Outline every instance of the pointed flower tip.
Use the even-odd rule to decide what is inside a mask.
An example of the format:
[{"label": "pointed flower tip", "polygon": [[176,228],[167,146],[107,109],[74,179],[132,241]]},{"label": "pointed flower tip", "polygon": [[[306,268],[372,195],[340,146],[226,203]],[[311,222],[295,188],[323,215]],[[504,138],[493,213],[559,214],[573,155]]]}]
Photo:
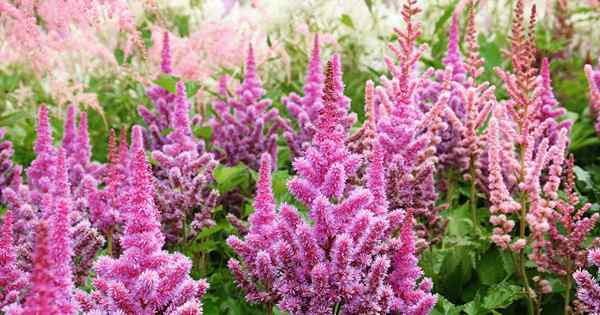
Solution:
[{"label": "pointed flower tip", "polygon": [[163,45],[161,57],[161,71],[166,74],[171,74],[172,72],[171,60],[170,43],[169,31],[164,31],[163,34]]},{"label": "pointed flower tip", "polygon": [[132,127],[131,142],[131,149],[134,153],[140,150],[143,150],[144,145],[143,144],[143,129],[140,125],[136,125]]}]

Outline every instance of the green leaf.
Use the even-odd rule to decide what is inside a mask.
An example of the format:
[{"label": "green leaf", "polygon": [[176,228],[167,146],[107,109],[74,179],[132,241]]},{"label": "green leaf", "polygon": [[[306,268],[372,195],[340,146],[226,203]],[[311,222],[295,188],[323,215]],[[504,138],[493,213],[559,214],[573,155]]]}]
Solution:
[{"label": "green leaf", "polygon": [[114,51],[114,55],[116,60],[119,65],[122,65],[125,61],[125,56],[124,51],[120,48],[116,48]]},{"label": "green leaf", "polygon": [[503,269],[499,267],[499,262],[501,262],[502,258],[500,254],[496,248],[492,248],[485,253],[479,263],[477,270],[478,276],[481,282],[486,285],[492,285],[500,282],[506,277],[506,273]]},{"label": "green leaf", "polygon": [[220,165],[215,168],[213,175],[218,188],[219,192],[223,193],[231,191],[236,188],[241,187],[248,187],[251,176],[249,169],[244,165],[240,165],[229,167]]},{"label": "green leaf", "polygon": [[522,287],[502,282],[502,283],[492,286],[488,291],[486,295],[483,299],[482,305],[485,309],[489,310],[493,310],[506,307],[510,305],[515,301],[520,299],[524,297],[524,292]]},{"label": "green leaf", "polygon": [[161,74],[154,82],[154,83],[168,91],[172,93],[176,93],[176,85],[179,80],[180,79],[174,76],[165,74]]},{"label": "green leaf", "polygon": [[177,27],[180,36],[185,37],[189,35],[189,23],[190,17],[187,15],[177,15],[174,17],[174,21]]},{"label": "green leaf", "polygon": [[212,128],[207,126],[194,126],[193,132],[194,130],[194,135],[199,138],[203,139],[208,142],[211,140],[212,134]]},{"label": "green leaf", "polygon": [[340,19],[342,24],[343,24],[350,28],[354,29],[354,24],[351,17],[350,16],[346,14],[342,14],[341,18]]},{"label": "green leaf", "polygon": [[201,85],[194,81],[186,81],[185,84],[186,91],[186,95],[188,98],[192,98],[199,90]]},{"label": "green leaf", "polygon": [[438,300],[436,305],[434,309],[431,314],[434,315],[459,315],[462,309],[462,307],[453,304],[441,295],[438,295]]}]

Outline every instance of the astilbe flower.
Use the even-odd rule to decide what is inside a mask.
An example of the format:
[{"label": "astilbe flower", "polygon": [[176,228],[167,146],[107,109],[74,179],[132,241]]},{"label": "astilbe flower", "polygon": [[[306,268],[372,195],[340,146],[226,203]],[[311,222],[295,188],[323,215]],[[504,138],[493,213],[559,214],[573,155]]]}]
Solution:
[{"label": "astilbe flower", "polygon": [[587,77],[589,89],[589,93],[590,111],[596,120],[595,125],[596,131],[600,136],[600,120],[599,116],[600,110],[600,70],[594,70],[591,65],[585,65],[585,72]]},{"label": "astilbe flower", "polygon": [[[303,90],[304,96],[299,96],[295,92],[282,99],[282,103],[286,106],[288,111],[298,125],[298,131],[287,131],[283,133],[287,141],[293,156],[302,156],[304,151],[309,147],[316,132],[316,127],[320,111],[323,106],[323,97],[324,77],[321,65],[321,47],[318,34],[315,35],[313,47],[308,67]],[[344,127],[348,129],[356,122],[356,116],[354,114],[349,115]],[[348,99],[343,101],[349,103]]]},{"label": "astilbe flower", "polygon": [[213,129],[213,143],[217,159],[225,165],[232,166],[240,163],[244,163],[254,170],[258,169],[258,160],[261,152],[269,152],[275,162],[277,158],[277,131],[293,131],[287,121],[282,118],[276,108],[267,109],[271,106],[271,99],[262,99],[265,92],[257,75],[252,46],[249,46],[248,51],[244,80],[236,92],[237,97],[231,96],[227,89],[227,77],[221,77],[219,93],[222,98],[214,102],[215,118],[210,119],[210,124]]},{"label": "astilbe flower", "polygon": [[[24,298],[24,303],[17,302],[7,307],[7,314],[37,314],[41,312],[49,314],[75,314],[77,308],[72,299],[73,287],[73,270],[72,259],[73,255],[72,232],[70,221],[71,202],[66,164],[66,151],[62,148],[58,154],[56,165],[55,184],[52,188],[53,196],[46,196],[53,200],[44,204],[48,207],[41,210],[46,213],[47,219],[41,219],[34,222],[37,227],[31,274],[27,285],[30,286]],[[16,264],[16,259],[10,259],[9,263]],[[11,214],[8,220],[13,220]],[[12,236],[8,239],[12,242]]]},{"label": "astilbe flower", "polygon": [[[186,236],[193,237],[203,228],[213,226],[212,211],[217,204],[218,193],[209,186],[213,182],[212,173],[217,164],[212,153],[205,152],[199,146],[203,146],[203,142],[199,142],[193,137],[188,114],[190,105],[186,98],[185,87],[181,80],[177,85],[176,107],[174,113],[172,126],[173,130],[167,137],[170,143],[163,146],[161,150],[156,150],[152,152],[153,159],[157,161],[154,173],[157,180],[157,201],[166,238],[169,243],[175,243]],[[191,230],[188,234],[184,230],[188,221],[191,221]]]},{"label": "astilbe flower", "polygon": [[294,166],[298,175],[289,182],[288,187],[291,193],[308,208],[312,224],[308,223],[294,206],[283,204],[277,209],[271,186],[272,159],[268,153],[262,154],[254,206],[256,211],[251,215],[249,232],[243,241],[233,235],[228,238],[228,243],[242,260],[231,259],[228,265],[239,285],[244,290],[248,301],[266,303],[268,308],[276,304],[281,310],[294,314],[386,314],[394,311],[403,314],[429,314],[437,299],[430,293],[431,283],[428,278],[417,284],[422,275],[416,261],[412,225],[412,215],[399,210],[389,211],[385,193],[384,150],[377,144],[371,153],[366,185],[353,187],[346,180],[358,170],[362,156],[349,152],[345,144],[347,133],[343,122],[348,118],[347,110],[339,102],[343,94],[343,85],[336,80],[335,66],[340,57],[334,56],[328,67],[322,108],[313,142],[302,157],[295,159]]},{"label": "astilbe flower", "polygon": [[399,48],[390,43],[389,47],[398,61],[397,66],[392,59],[386,57],[385,61],[392,76],[391,80],[382,76],[382,86],[376,89],[382,112],[378,126],[380,141],[386,152],[388,186],[387,193],[392,208],[413,208],[419,223],[420,248],[426,245],[422,242],[437,242],[445,227],[445,221],[439,214],[442,208],[435,205],[437,194],[434,177],[437,163],[436,147],[441,141],[440,133],[448,127],[443,120],[445,109],[449,101],[449,94],[451,71],[445,71],[443,79],[444,91],[437,100],[429,109],[423,110],[416,92],[425,87],[427,81],[433,72],[432,68],[419,75],[414,70],[415,66],[426,47],[424,45],[415,50],[416,40],[420,34],[419,25],[412,20],[413,16],[420,12],[415,0],[409,0],[403,7],[402,15],[406,25],[406,30],[395,29],[398,36]]},{"label": "astilbe flower", "polygon": [[[577,297],[584,311],[590,314],[600,314],[600,286],[595,278],[586,270],[579,270],[572,274],[578,286],[577,291]],[[588,260],[590,264],[600,268],[600,249],[591,249],[588,254]]]},{"label": "astilbe flower", "polygon": [[191,260],[179,253],[172,254],[163,250],[164,238],[160,228],[159,214],[154,203],[152,177],[142,146],[136,145],[130,166],[132,170],[129,174],[129,181],[137,184],[131,186],[127,205],[123,205],[126,209],[127,219],[125,224],[123,236],[120,241],[123,251],[119,258],[104,256],[99,258],[95,265],[96,277],[93,282],[96,289],[89,294],[80,291],[75,295],[84,312],[92,314],[117,313],[128,314],[202,314],[200,299],[209,285],[205,280],[195,281],[189,275]]},{"label": "astilbe flower", "polygon": [[19,268],[17,264],[17,249],[14,242],[13,231],[13,224],[14,218],[12,212],[8,211],[4,215],[0,241],[0,309],[7,305],[14,303],[22,296],[23,292],[22,292],[27,286],[28,278],[28,274]]},{"label": "astilbe flower", "polygon": [[[20,176],[21,170],[21,166],[13,164],[12,157],[14,153],[12,143],[8,140],[4,140],[0,142],[0,202],[3,202],[2,195],[2,191],[12,183],[13,183],[15,176]],[[5,130],[0,128],[0,139],[5,139]]]},{"label": "astilbe flower", "polygon": [[[89,266],[97,251],[102,247],[104,240],[98,231],[90,225],[86,199],[84,195],[77,196],[73,194],[73,188],[69,181],[57,182],[59,169],[58,164],[61,149],[65,151],[65,169],[69,174],[71,164],[67,157],[67,148],[56,149],[53,145],[52,135],[48,119],[48,109],[43,105],[39,110],[37,136],[34,150],[36,154],[36,158],[27,170],[27,184],[20,183],[20,178],[15,177],[13,183],[3,191],[3,196],[8,208],[12,210],[15,220],[14,230],[16,241],[19,245],[18,252],[19,256],[18,263],[27,272],[31,267],[31,255],[34,240],[32,232],[36,221],[49,219],[50,211],[61,198],[69,199],[71,210],[68,217],[69,227],[75,229],[73,247],[77,262],[75,274],[80,275],[78,281],[82,282],[89,271]],[[83,177],[82,186],[86,182],[85,177],[93,182],[92,176],[86,173]],[[83,133],[87,138],[87,132]],[[74,191],[79,193],[80,191],[76,189]]]},{"label": "astilbe flower", "polygon": [[[512,73],[496,68],[497,74],[504,82],[509,98],[495,106],[486,136],[488,142],[490,222],[495,226],[491,240],[502,249],[509,249],[517,254],[517,265],[531,307],[536,313],[539,309],[540,298],[529,284],[526,267],[526,247],[531,246],[534,250],[528,257],[543,268],[548,267],[548,261],[544,259],[541,250],[548,249],[548,240],[554,238],[551,227],[556,219],[562,216],[563,208],[553,209],[559,202],[558,194],[569,138],[568,134],[570,123],[559,123],[555,116],[562,111],[556,108],[556,104],[550,101],[550,86],[547,72],[547,62],[543,65],[541,75],[534,65],[536,52],[534,34],[536,19],[536,8],[532,6],[527,33],[525,29],[523,0],[518,0],[515,6],[515,16],[512,28],[510,57],[512,62]],[[519,226],[518,233],[512,231],[517,221]],[[578,236],[573,236],[573,240],[577,241]],[[585,223],[580,226],[585,230]]]},{"label": "astilbe flower", "polygon": [[[155,113],[141,104],[138,108],[138,112],[145,122],[148,128],[144,130],[146,145],[153,150],[161,150],[163,146],[171,142],[165,133],[165,131],[173,128],[173,123],[177,105],[176,101],[177,95],[158,85],[155,85],[148,88],[146,93],[154,106]],[[169,32],[163,32],[161,72],[164,75],[171,75],[172,71],[171,62]],[[194,124],[200,119],[197,115],[193,120],[192,124]]]}]

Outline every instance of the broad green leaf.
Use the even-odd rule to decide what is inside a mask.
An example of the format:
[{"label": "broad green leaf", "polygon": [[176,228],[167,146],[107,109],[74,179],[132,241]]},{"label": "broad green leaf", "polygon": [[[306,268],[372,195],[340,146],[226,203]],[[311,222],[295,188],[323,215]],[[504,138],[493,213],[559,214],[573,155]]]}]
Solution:
[{"label": "broad green leaf", "polygon": [[239,187],[248,187],[251,176],[249,169],[245,165],[240,165],[229,167],[220,165],[215,168],[213,175],[218,188],[219,192],[223,193],[231,191]]},{"label": "broad green leaf", "polygon": [[500,265],[502,261],[502,257],[496,248],[492,248],[485,253],[482,257],[478,264],[477,272],[480,280],[482,284],[488,285],[492,285],[500,282],[506,277],[506,273]]},{"label": "broad green leaf", "polygon": [[341,23],[345,25],[350,28],[354,29],[354,24],[352,18],[348,15],[343,13],[340,19]]},{"label": "broad green leaf", "polygon": [[482,306],[488,310],[492,310],[504,308],[510,305],[515,301],[520,299],[524,297],[524,292],[522,287],[502,282],[502,283],[492,286],[488,291],[486,295],[483,299]]}]

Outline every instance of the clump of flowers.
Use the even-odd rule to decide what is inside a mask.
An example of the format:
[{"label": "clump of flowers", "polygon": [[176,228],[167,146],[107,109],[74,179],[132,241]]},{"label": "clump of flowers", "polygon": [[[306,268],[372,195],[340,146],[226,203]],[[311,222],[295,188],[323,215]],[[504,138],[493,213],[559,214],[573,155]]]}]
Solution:
[{"label": "clump of flowers", "polygon": [[[14,180],[14,178],[20,176],[21,171],[21,167],[19,165],[15,165],[12,161],[12,157],[14,153],[12,144],[9,140],[5,140],[0,143],[0,201],[2,201],[2,191],[11,184]],[[0,128],[0,139],[4,139],[5,135],[5,130]]]},{"label": "clump of flowers", "polygon": [[[70,160],[66,148],[57,149],[53,145],[52,135],[48,119],[48,110],[44,105],[39,109],[37,136],[35,146],[36,158],[27,170],[27,184],[22,184],[19,178],[15,178],[13,183],[2,192],[4,200],[14,216],[14,229],[16,241],[19,245],[18,252],[18,262],[23,270],[28,271],[31,267],[31,255],[34,240],[32,232],[37,220],[47,220],[50,216],[51,210],[61,199],[68,199],[71,210],[66,220],[70,227],[74,229],[73,248],[77,263],[75,267],[75,273],[80,276],[77,281],[82,281],[89,272],[89,265],[105,241],[97,230],[90,225],[88,214],[86,196],[79,194],[84,192],[69,183],[68,177],[73,174],[81,174],[76,171],[85,169],[80,166],[89,164],[73,163],[73,161],[89,161],[89,157],[81,159],[72,154]],[[67,180],[61,182],[57,180],[58,172],[61,171],[59,161],[64,154],[64,168],[68,175]],[[83,177],[81,185],[88,179],[89,183],[94,182],[92,175],[87,173],[82,176],[75,176],[76,180]],[[81,134],[87,137],[87,131]],[[83,150],[90,150],[84,146]],[[87,139],[83,142],[90,143]],[[83,126],[87,129],[85,122]]]},{"label": "clump of flowers", "polygon": [[[298,126],[298,131],[287,131],[283,134],[287,141],[293,156],[302,156],[305,150],[310,146],[316,131],[319,113],[323,106],[323,99],[324,77],[321,64],[321,46],[318,34],[314,38],[313,47],[308,67],[303,89],[304,95],[300,97],[297,93],[292,93],[282,99],[282,103],[286,106],[289,113],[295,120]],[[350,129],[356,121],[356,115],[352,112],[348,117],[345,123],[345,128]],[[349,107],[349,99],[347,103]]]},{"label": "clump of flowers", "polygon": [[160,226],[159,214],[154,203],[152,176],[141,145],[134,151],[130,166],[133,171],[128,174],[129,181],[136,184],[131,186],[127,203],[124,207],[127,217],[121,242],[122,253],[119,258],[103,256],[95,264],[96,277],[93,282],[96,289],[89,294],[79,291],[76,296],[84,312],[138,314],[156,313],[171,314],[202,314],[200,299],[208,287],[206,280],[195,281],[189,275],[191,260],[179,253],[172,254],[162,249],[165,241]]},{"label": "clump of flowers", "polygon": [[449,101],[450,71],[444,73],[444,92],[429,109],[423,109],[417,97],[417,92],[425,86],[429,77],[434,73],[432,68],[419,75],[414,72],[415,66],[427,46],[423,45],[415,49],[417,39],[420,34],[419,25],[412,20],[413,16],[420,12],[415,0],[409,0],[403,7],[402,15],[406,25],[406,30],[396,29],[399,47],[390,44],[389,47],[397,59],[398,65],[390,58],[384,59],[392,76],[391,80],[382,76],[382,86],[376,89],[380,104],[383,109],[378,126],[381,144],[386,152],[387,170],[387,195],[393,208],[415,209],[415,214],[422,225],[419,226],[420,248],[427,247],[426,243],[437,242],[445,229],[445,221],[439,214],[442,208],[436,206],[437,194],[434,177],[437,164],[436,147],[441,141],[439,133],[448,127],[443,120],[445,109]]},{"label": "clump of flowers", "polygon": [[[193,136],[188,115],[190,105],[186,98],[184,83],[180,81],[177,85],[177,92],[175,101],[176,107],[174,113],[172,125],[173,130],[167,137],[170,143],[163,146],[161,150],[153,151],[152,155],[157,164],[154,173],[157,180],[157,202],[161,215],[161,219],[166,236],[168,242],[176,242],[187,236],[193,238],[197,232],[216,223],[212,220],[212,211],[217,203],[218,193],[209,186],[213,182],[212,173],[217,163],[214,159],[212,154],[204,151],[202,142],[197,141]],[[191,221],[191,231],[185,233],[186,225],[187,221]]]},{"label": "clump of flowers", "polygon": [[[175,243],[183,239],[192,238],[202,229],[213,225],[212,212],[218,201],[218,193],[209,186],[213,182],[212,173],[217,164],[212,153],[206,153],[204,141],[195,137],[192,131],[192,123],[201,119],[198,114],[191,121],[188,117],[191,107],[186,97],[185,84],[180,80],[176,85],[176,93],[174,94],[159,86],[155,86],[149,89],[148,94],[155,106],[156,114],[141,105],[138,111],[148,125],[145,135],[153,150],[152,155],[157,164],[153,169],[157,187],[157,205],[161,214],[161,220],[166,238],[168,243]],[[163,44],[161,70],[164,74],[172,74],[169,33],[165,32],[163,38]]]},{"label": "clump of flowers", "polygon": [[[72,208],[66,164],[66,151],[62,148],[58,154],[56,162],[56,172],[54,176],[55,183],[52,187],[53,196],[46,196],[50,201],[43,203],[46,207],[42,209],[45,219],[39,219],[31,223],[36,226],[36,229],[32,265],[27,284],[28,289],[25,296],[16,296],[18,292],[19,281],[23,281],[25,276],[18,269],[14,254],[10,254],[8,258],[4,263],[12,264],[12,271],[20,273],[17,277],[7,274],[17,281],[9,286],[13,286],[12,290],[7,292],[14,298],[21,297],[25,302],[16,299],[6,309],[6,314],[34,314],[38,313],[59,314],[75,314],[76,307],[72,300],[73,280],[73,268],[72,259],[73,255],[72,232],[69,216]],[[5,220],[9,221],[4,232],[8,235],[8,243],[13,241],[11,228],[12,222],[12,212]],[[1,269],[10,270],[11,266],[4,265]],[[8,244],[10,249],[12,244]]]},{"label": "clump of flowers", "polygon": [[600,70],[594,70],[591,65],[585,65],[585,72],[587,77],[589,89],[590,109],[596,120],[595,128],[597,133],[600,134],[600,120],[599,116],[600,110]]},{"label": "clump of flowers", "polygon": [[228,264],[240,287],[245,289],[247,301],[265,303],[269,309],[275,304],[281,309],[292,314],[357,314],[398,312],[402,314],[429,314],[437,299],[430,293],[431,283],[428,278],[419,283],[422,273],[417,264],[412,226],[412,214],[400,210],[390,211],[385,195],[384,150],[377,144],[370,157],[366,185],[352,188],[347,179],[357,171],[361,161],[360,155],[350,153],[345,144],[347,133],[344,123],[348,117],[343,97],[343,84],[337,75],[340,66],[339,57],[334,56],[328,67],[322,108],[313,142],[301,158],[296,159],[293,166],[299,174],[288,183],[289,191],[307,207],[313,224],[308,223],[296,208],[286,203],[277,208],[271,187],[272,159],[266,152],[261,159],[254,214],[250,216],[250,230],[243,241],[232,235],[227,241],[240,257],[241,262],[232,258]]},{"label": "clump of flowers", "polygon": [[287,121],[281,117],[276,107],[270,109],[271,99],[263,99],[265,92],[256,72],[256,66],[252,46],[249,45],[244,79],[235,96],[231,95],[227,88],[228,77],[222,77],[219,86],[219,93],[222,98],[214,102],[215,118],[210,119],[210,124],[213,129],[213,143],[217,159],[225,165],[233,166],[239,163],[243,163],[256,170],[258,166],[259,155],[263,152],[269,152],[276,166],[277,156],[277,132],[282,131],[293,131]]},{"label": "clump of flowers", "polygon": [[22,291],[26,288],[29,275],[20,268],[17,263],[17,251],[13,234],[13,227],[14,217],[11,211],[4,214],[1,234],[0,245],[0,309],[7,305],[14,303],[23,295]]},{"label": "clump of flowers", "polygon": [[[553,223],[567,209],[558,200],[558,194],[568,141],[569,123],[559,123],[555,117],[563,111],[555,108],[556,104],[552,99],[546,62],[539,77],[535,65],[535,44],[534,31],[536,15],[535,6],[532,7],[527,35],[525,31],[523,1],[517,1],[512,32],[512,45],[510,55],[512,63],[513,74],[496,68],[496,71],[504,83],[510,98],[495,107],[487,132],[489,166],[490,222],[495,226],[491,240],[501,248],[513,250],[518,256],[518,269],[528,295],[531,309],[537,311],[539,307],[539,299],[530,286],[525,267],[525,249],[529,244],[535,249],[529,258],[543,268],[551,267],[540,250],[548,248],[547,234],[553,237]],[[519,234],[513,237],[512,232],[515,224],[518,220]],[[581,225],[582,232],[588,228],[582,228],[593,221]],[[577,242],[578,236],[572,236],[571,241]]]},{"label": "clump of flowers", "polygon": [[[596,314],[600,312],[600,286],[595,278],[587,270],[578,270],[573,275],[578,287],[577,290],[577,294],[582,310],[590,314]],[[594,249],[589,251],[587,258],[590,264],[596,267],[600,267],[600,249]]]}]

